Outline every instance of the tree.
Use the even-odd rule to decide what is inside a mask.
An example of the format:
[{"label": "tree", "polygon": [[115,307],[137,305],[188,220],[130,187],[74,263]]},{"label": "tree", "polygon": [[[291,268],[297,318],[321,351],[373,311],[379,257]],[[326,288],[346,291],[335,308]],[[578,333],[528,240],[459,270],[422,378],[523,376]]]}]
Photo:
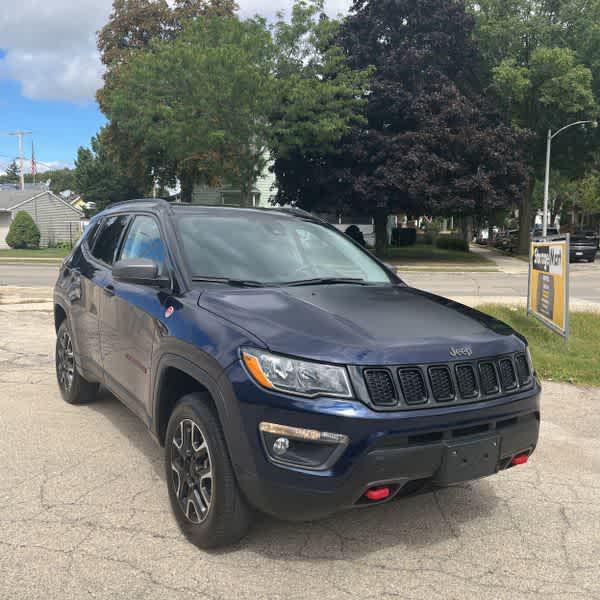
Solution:
[{"label": "tree", "polygon": [[38,227],[31,216],[27,211],[19,211],[15,216],[9,227],[9,231],[6,237],[6,243],[12,248],[18,249],[23,248],[38,248],[40,241],[40,232]]},{"label": "tree", "polygon": [[[487,67],[482,72],[506,118],[516,126],[531,131],[532,135],[525,149],[531,172],[527,188],[520,201],[520,252],[527,253],[531,221],[531,209],[536,177],[543,179],[546,133],[549,128],[555,130],[573,121],[593,118],[597,114],[600,85],[597,26],[600,15],[600,0],[474,0],[469,3],[476,20],[476,34]],[[600,138],[598,133],[574,128],[555,138],[552,149],[552,168],[568,179],[580,178],[588,167]]]},{"label": "tree", "polygon": [[106,95],[106,112],[112,124],[136,146],[148,169],[164,181],[176,175],[182,183],[182,197],[188,201],[194,181],[213,182],[224,178],[239,183],[245,197],[249,198],[251,185],[262,165],[269,107],[274,95],[272,72],[272,42],[263,20],[240,21],[235,18],[195,20],[172,41],[153,43],[150,52],[140,54],[127,65],[115,86]]},{"label": "tree", "polygon": [[91,139],[91,148],[81,147],[78,150],[74,174],[77,190],[87,202],[95,202],[100,209],[111,203],[144,196],[150,185],[148,180],[145,188],[139,186],[137,181],[133,180],[123,173],[118,164],[111,155],[105,141],[106,129],[102,129],[99,134]]},{"label": "tree", "polygon": [[56,195],[66,190],[77,191],[77,186],[75,173],[74,169],[65,168],[61,169],[50,170],[37,175],[36,180],[39,182],[49,182],[51,191],[53,191]]},{"label": "tree", "polygon": [[362,70],[374,67],[367,96],[366,125],[355,127],[332,152],[298,152],[293,162],[283,166],[284,176],[279,178],[283,198],[294,199],[307,208],[322,208],[332,196],[338,199],[337,204],[367,212],[375,217],[377,254],[383,255],[385,249],[387,216],[394,210],[420,215],[454,214],[467,216],[496,210],[517,200],[525,174],[519,151],[521,137],[501,120],[478,93],[476,73],[480,61],[471,39],[473,24],[462,3],[444,0],[424,0],[418,3],[407,0],[356,0],[348,17],[344,20],[336,42],[352,69]]},{"label": "tree", "polygon": [[[217,16],[232,16],[237,7],[233,0],[177,0],[171,5],[165,0],[113,0],[113,9],[108,22],[98,33],[98,47],[102,61],[105,66],[104,85],[96,94],[101,110],[106,113],[111,109],[106,98],[119,84],[122,72],[135,57],[148,51],[152,44],[174,39],[181,31],[186,23],[195,19]],[[123,169],[129,177],[138,181],[138,185],[143,186],[149,175],[150,168],[146,157],[141,154],[139,146],[128,132],[110,122],[104,135],[104,142],[111,147],[113,153],[118,157]],[[172,167],[167,178],[173,181],[175,174]]]},{"label": "tree", "polygon": [[127,138],[149,170],[163,182],[170,181],[176,176],[182,183],[182,199],[189,200],[194,182],[213,183],[226,180],[240,188],[244,204],[250,201],[253,184],[265,166],[269,153],[284,160],[298,147],[329,148],[357,121],[365,79],[361,72],[353,72],[345,65],[339,48],[321,47],[336,29],[333,22],[317,16],[322,7],[322,1],[309,3],[300,2],[294,8],[290,25],[280,20],[270,31],[263,19],[241,20],[231,17],[194,19],[172,40],[152,43],[147,52],[140,53],[123,68],[112,89],[105,92],[105,111],[111,122],[111,128]]},{"label": "tree", "polygon": [[7,167],[4,175],[0,176],[0,183],[16,183],[19,181],[19,177],[20,173],[19,168],[14,159]]}]

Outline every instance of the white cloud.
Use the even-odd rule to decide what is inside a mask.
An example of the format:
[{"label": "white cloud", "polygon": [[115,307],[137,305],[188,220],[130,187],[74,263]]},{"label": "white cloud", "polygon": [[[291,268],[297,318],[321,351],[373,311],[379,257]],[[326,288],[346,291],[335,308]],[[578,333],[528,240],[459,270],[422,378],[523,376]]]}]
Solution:
[{"label": "white cloud", "polygon": [[15,79],[21,83],[23,93],[27,98],[62,100],[81,102],[92,100],[96,89],[100,86],[102,69],[96,47],[96,32],[107,19],[111,8],[111,0],[19,0],[0,12],[0,46],[6,54],[0,62],[0,76]]},{"label": "white cloud", "polygon": [[[102,67],[96,47],[96,33],[106,21],[111,10],[113,0],[19,0],[0,12],[0,48],[6,53],[0,60],[0,78],[9,78],[21,82],[23,96],[33,99],[65,100],[75,102],[92,101],[102,79]],[[288,14],[293,0],[238,0],[242,17],[260,14],[271,19],[281,9]],[[333,15],[347,11],[351,0],[326,0],[326,11]]]}]

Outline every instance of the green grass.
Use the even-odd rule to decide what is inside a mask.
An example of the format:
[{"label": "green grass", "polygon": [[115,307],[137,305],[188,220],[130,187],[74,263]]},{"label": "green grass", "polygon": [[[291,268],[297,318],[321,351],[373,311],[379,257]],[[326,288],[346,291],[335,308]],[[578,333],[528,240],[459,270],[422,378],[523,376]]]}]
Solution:
[{"label": "green grass", "polygon": [[66,248],[42,248],[38,249],[0,249],[0,259],[5,258],[63,258],[69,254],[70,249]]},{"label": "green grass", "polygon": [[487,258],[476,253],[442,249],[426,244],[416,244],[411,246],[397,247],[388,247],[387,254],[384,260],[388,261],[390,260],[401,263],[410,264],[434,262],[445,263],[464,263],[485,265],[493,266],[495,263]]},{"label": "green grass", "polygon": [[503,321],[525,336],[528,340],[535,368],[543,379],[596,386],[600,386],[600,313],[577,312],[570,315],[570,332],[569,339],[566,343],[559,335],[551,331],[532,317],[527,317],[525,309],[491,304],[476,307],[481,311],[489,314]]}]

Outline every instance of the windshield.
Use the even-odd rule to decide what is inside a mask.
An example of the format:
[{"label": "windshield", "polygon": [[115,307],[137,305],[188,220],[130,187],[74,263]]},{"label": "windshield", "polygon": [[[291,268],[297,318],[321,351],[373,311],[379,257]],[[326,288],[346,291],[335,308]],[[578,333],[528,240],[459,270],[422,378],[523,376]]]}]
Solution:
[{"label": "windshield", "polygon": [[182,241],[184,252],[193,276],[197,278],[218,278],[280,284],[316,279],[355,279],[370,283],[390,283],[389,275],[372,258],[339,233],[321,224],[276,213],[228,213],[220,211],[213,214],[205,212],[177,211],[176,221]]}]

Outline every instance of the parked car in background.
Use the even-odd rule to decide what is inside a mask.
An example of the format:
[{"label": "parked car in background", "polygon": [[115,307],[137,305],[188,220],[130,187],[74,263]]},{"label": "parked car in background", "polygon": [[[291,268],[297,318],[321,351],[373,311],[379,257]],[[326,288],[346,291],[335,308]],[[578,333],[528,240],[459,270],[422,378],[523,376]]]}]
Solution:
[{"label": "parked car in background", "polygon": [[594,262],[599,248],[599,237],[593,231],[579,230],[570,236],[570,261],[584,260],[590,262]]},{"label": "parked car in background", "polygon": [[495,245],[497,248],[506,252],[513,252],[518,246],[518,230],[508,230],[497,235]]},{"label": "parked car in background", "polygon": [[330,225],[302,211],[290,209],[243,209],[230,207],[171,205],[164,201],[146,200],[115,204],[95,217],[71,255],[63,262],[55,289],[56,372],[63,399],[70,404],[92,401],[101,383],[141,418],[156,441],[164,447],[165,479],[174,516],[186,537],[202,548],[234,543],[244,535],[252,520],[251,507],[290,520],[308,520],[326,516],[340,509],[377,505],[428,483],[444,486],[485,477],[525,463],[537,445],[540,420],[540,383],[533,368],[526,339],[504,323],[471,308],[409,286],[361,246]]},{"label": "parked car in background", "polygon": [[[530,236],[532,239],[539,238],[543,237],[543,229],[542,225],[536,224],[532,230]],[[547,227],[547,231],[546,236],[556,236],[560,235],[560,230],[556,227]]]}]

